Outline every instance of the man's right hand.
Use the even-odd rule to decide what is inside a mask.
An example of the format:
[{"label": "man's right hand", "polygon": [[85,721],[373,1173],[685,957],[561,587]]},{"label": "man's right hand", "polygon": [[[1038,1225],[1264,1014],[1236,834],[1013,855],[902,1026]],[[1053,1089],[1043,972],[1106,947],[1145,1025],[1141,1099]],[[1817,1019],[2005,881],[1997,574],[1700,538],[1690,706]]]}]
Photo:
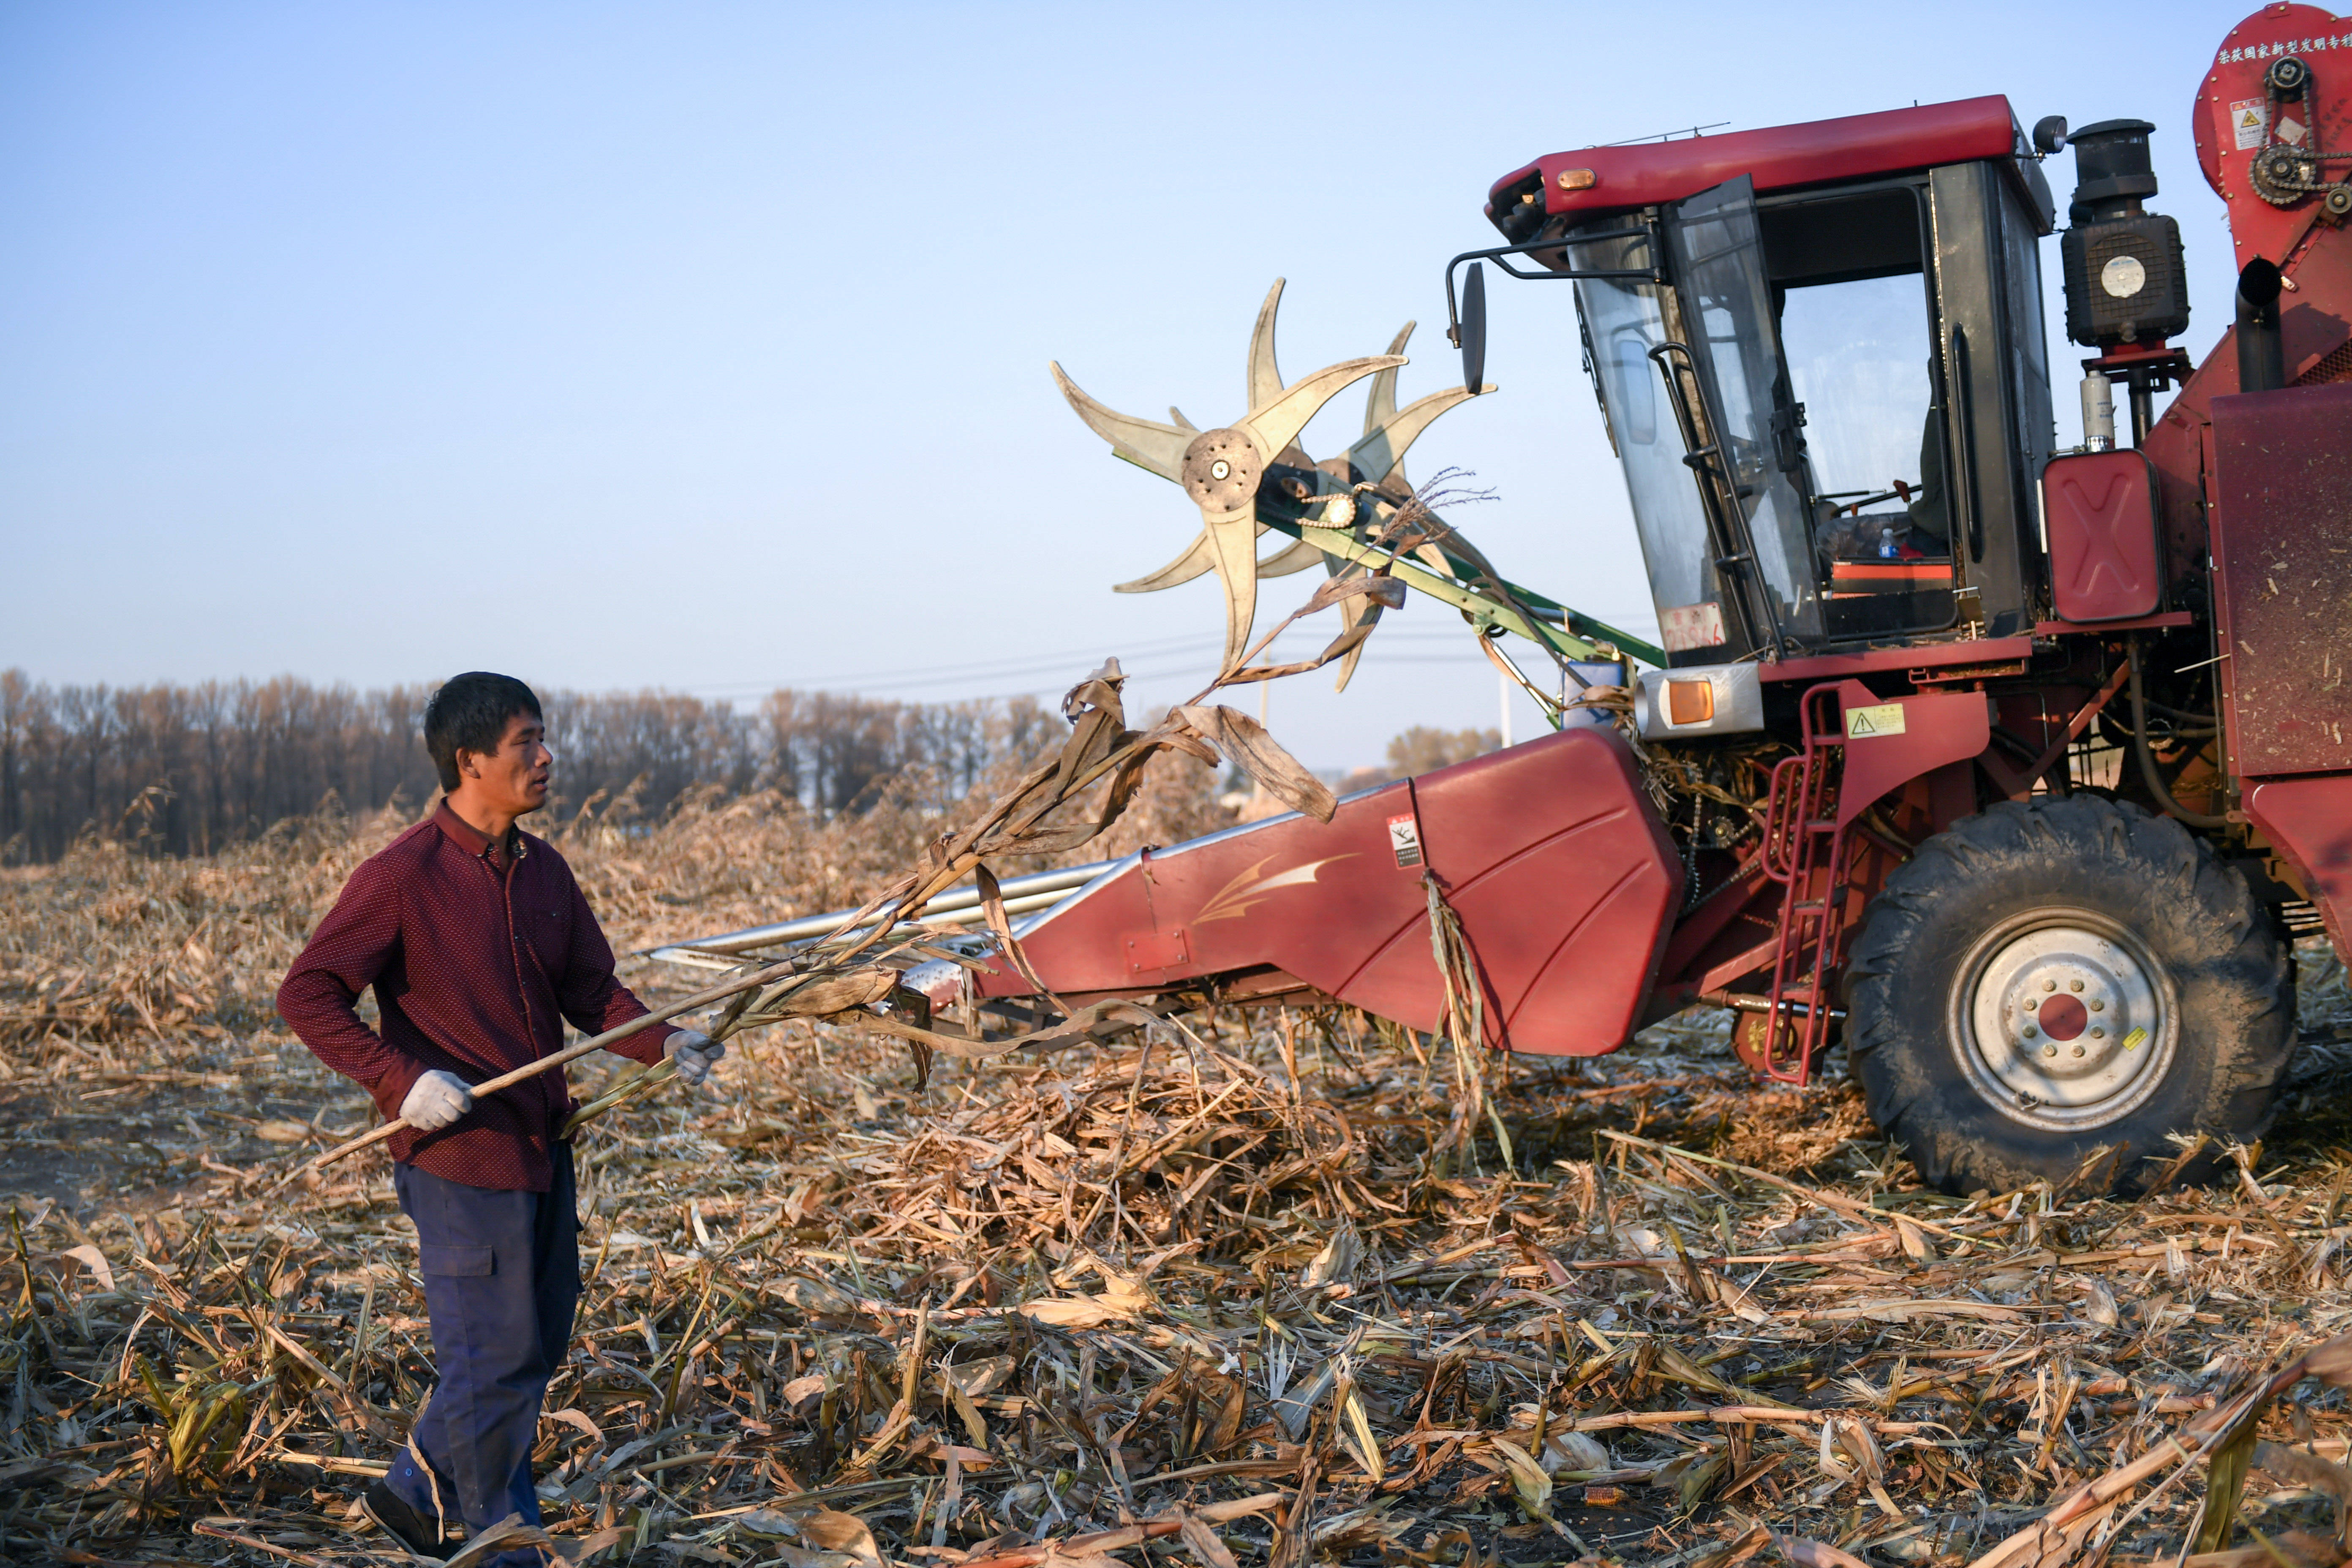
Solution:
[{"label": "man's right hand", "polygon": [[692,1028],[678,1028],[665,1041],[665,1050],[675,1066],[678,1079],[691,1088],[699,1087],[708,1079],[712,1068],[726,1054],[725,1045]]},{"label": "man's right hand", "polygon": [[436,1131],[455,1123],[473,1109],[474,1096],[467,1083],[452,1073],[438,1069],[427,1072],[416,1080],[403,1100],[400,1117],[420,1131]]}]

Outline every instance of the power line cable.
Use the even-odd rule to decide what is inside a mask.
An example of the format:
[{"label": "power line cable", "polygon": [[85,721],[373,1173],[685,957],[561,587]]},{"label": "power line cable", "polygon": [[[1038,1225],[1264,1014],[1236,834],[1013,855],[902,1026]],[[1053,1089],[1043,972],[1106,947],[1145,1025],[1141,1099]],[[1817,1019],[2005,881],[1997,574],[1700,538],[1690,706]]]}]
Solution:
[{"label": "power line cable", "polygon": [[[1077,649],[986,660],[846,674],[800,677],[772,681],[743,681],[698,684],[689,689],[710,692],[740,691],[761,692],[774,689],[821,689],[886,683],[919,683],[929,677],[954,679],[1014,674],[1092,658],[1097,660],[1105,655],[1092,650]],[[1222,640],[1214,635],[1200,635],[1129,645],[1137,652],[1148,655],[1167,654],[1213,647]]]},{"label": "power line cable", "polygon": [[[709,699],[760,695],[781,689],[884,693],[973,682],[988,682],[1067,669],[1073,681],[1083,672],[1076,666],[1098,662],[1106,654],[1102,644],[1090,648],[1076,648],[984,660],[761,681],[719,682],[690,686],[688,690]],[[1365,648],[1365,660],[1384,666],[1483,664],[1465,627],[1449,624],[1385,626]],[[1152,660],[1213,649],[1223,639],[1212,633],[1156,639],[1108,648],[1110,654]],[[1130,679],[1150,680],[1210,673],[1206,666],[1180,671],[1127,670]],[[965,700],[999,700],[1012,697],[1059,693],[1066,682],[1048,687]],[[1297,645],[1318,639],[1319,629],[1301,626],[1280,640]],[[1444,646],[1445,652],[1423,651]]]}]

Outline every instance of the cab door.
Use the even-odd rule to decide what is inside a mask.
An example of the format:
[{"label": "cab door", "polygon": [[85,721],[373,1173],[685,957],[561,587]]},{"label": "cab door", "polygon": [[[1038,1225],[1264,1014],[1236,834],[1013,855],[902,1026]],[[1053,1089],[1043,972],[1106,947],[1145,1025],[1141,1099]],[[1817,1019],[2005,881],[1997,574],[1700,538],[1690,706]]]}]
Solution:
[{"label": "cab door", "polygon": [[1665,207],[1662,216],[1670,252],[1682,342],[1698,389],[1705,428],[1687,458],[1729,536],[1730,554],[1716,563],[1728,590],[1738,595],[1759,641],[1784,650],[1822,638],[1822,615],[1802,486],[1804,454],[1800,411],[1791,395],[1776,327],[1751,177],[1745,174]]}]

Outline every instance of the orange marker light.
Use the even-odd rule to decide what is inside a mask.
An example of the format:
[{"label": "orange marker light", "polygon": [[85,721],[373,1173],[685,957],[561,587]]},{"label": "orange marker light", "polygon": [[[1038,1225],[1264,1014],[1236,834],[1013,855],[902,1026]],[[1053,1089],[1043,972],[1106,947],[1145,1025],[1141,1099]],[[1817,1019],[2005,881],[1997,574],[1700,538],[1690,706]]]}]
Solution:
[{"label": "orange marker light", "polygon": [[1713,684],[1706,679],[1691,680],[1670,680],[1666,683],[1667,716],[1670,724],[1678,727],[1706,723],[1713,719],[1715,710]]},{"label": "orange marker light", "polygon": [[1556,182],[1559,188],[1564,191],[1580,191],[1592,188],[1597,183],[1597,172],[1589,168],[1562,170],[1557,176]]}]

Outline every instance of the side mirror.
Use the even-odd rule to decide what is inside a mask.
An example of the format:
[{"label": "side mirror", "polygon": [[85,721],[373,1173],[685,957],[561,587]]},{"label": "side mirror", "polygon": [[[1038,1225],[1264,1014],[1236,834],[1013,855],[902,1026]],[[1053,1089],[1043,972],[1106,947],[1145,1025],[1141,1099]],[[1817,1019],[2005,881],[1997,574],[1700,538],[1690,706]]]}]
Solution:
[{"label": "side mirror", "polygon": [[1464,282],[1458,339],[1463,359],[1465,389],[1475,396],[1483,387],[1486,339],[1486,316],[1482,262],[1472,262]]}]

